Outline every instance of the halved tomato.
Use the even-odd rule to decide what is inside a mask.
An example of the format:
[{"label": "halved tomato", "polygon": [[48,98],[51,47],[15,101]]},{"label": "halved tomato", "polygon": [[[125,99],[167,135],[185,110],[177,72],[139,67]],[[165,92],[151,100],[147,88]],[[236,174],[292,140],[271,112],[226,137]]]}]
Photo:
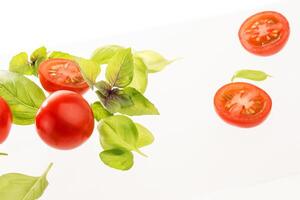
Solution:
[{"label": "halved tomato", "polygon": [[251,84],[242,82],[237,82],[233,83],[230,83],[220,88],[216,93],[214,99],[214,103],[215,109],[218,115],[225,121],[230,124],[245,128],[248,127],[253,127],[259,124],[265,120],[270,112],[272,105],[272,101],[269,95],[263,90]]},{"label": "halved tomato", "polygon": [[73,61],[66,59],[58,59],[49,59],[45,61],[40,64],[38,72],[40,81],[45,90],[49,92],[53,92],[59,90],[68,90],[76,92],[82,94],[88,90],[88,85],[81,74],[80,69],[77,63]]},{"label": "halved tomato", "polygon": [[254,15],[250,17],[244,22],[240,28],[239,33],[239,38],[241,43],[245,49],[254,54],[262,56],[267,56],[272,55],[276,53],[282,49],[285,45],[289,37],[290,31],[289,24],[286,18],[281,14],[277,12],[271,11],[264,11],[266,12],[261,12]]}]

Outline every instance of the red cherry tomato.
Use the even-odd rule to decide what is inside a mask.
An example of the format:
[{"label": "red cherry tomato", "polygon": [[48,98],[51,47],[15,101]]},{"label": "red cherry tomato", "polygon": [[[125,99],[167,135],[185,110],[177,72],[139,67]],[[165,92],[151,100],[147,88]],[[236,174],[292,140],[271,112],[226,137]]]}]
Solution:
[{"label": "red cherry tomato", "polygon": [[239,37],[240,41],[246,50],[254,54],[262,56],[267,56],[272,55],[276,53],[282,49],[285,45],[289,37],[290,30],[288,21],[282,14],[272,11],[264,11],[266,12],[261,12],[254,15],[250,17],[244,22],[240,28],[239,33]]},{"label": "red cherry tomato", "polygon": [[89,105],[83,97],[77,93],[71,91],[61,90],[51,94],[42,105],[37,114],[36,119],[36,125],[37,131],[42,140],[49,145],[55,148],[60,149],[71,149],[77,147],[86,141],[91,135],[93,131],[94,127],[94,120],[93,113]]},{"label": "red cherry tomato", "polygon": [[8,136],[11,127],[12,119],[12,114],[10,109],[8,105],[4,99],[0,97],[0,144],[4,142]]},{"label": "red cherry tomato", "polygon": [[218,115],[225,121],[230,124],[245,128],[248,127],[253,127],[263,122],[267,117],[270,112],[272,105],[272,101],[269,95],[263,90],[251,84],[242,82],[236,82],[225,85],[218,90],[215,95],[214,99],[214,103],[215,109]]},{"label": "red cherry tomato", "polygon": [[68,90],[76,92],[82,94],[88,90],[88,85],[81,74],[80,69],[77,63],[73,61],[65,59],[48,59],[40,64],[38,72],[40,81],[45,90],[49,92],[53,92],[59,90]]}]

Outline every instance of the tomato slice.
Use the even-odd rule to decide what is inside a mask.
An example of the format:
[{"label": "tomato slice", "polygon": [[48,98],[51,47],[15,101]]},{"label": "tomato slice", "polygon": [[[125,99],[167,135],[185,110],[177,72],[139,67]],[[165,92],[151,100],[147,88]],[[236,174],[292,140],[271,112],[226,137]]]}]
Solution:
[{"label": "tomato slice", "polygon": [[242,82],[236,82],[225,85],[218,90],[215,95],[214,99],[214,103],[215,109],[218,115],[225,121],[230,124],[245,128],[248,127],[253,127],[259,124],[265,120],[270,112],[272,105],[272,101],[269,95],[263,90],[251,84]]},{"label": "tomato slice", "polygon": [[289,24],[286,18],[281,14],[277,12],[271,11],[264,11],[266,12],[261,12],[254,15],[250,17],[244,22],[240,28],[239,33],[239,38],[241,43],[245,49],[254,54],[262,56],[267,56],[272,55],[276,53],[282,49],[285,45],[289,37],[290,31]]},{"label": "tomato slice", "polygon": [[40,64],[39,69],[39,78],[41,83],[45,90],[49,92],[53,92],[59,90],[68,90],[76,92],[82,94],[88,90],[88,85],[81,74],[80,69],[77,63],[73,61],[65,59],[48,59]]}]

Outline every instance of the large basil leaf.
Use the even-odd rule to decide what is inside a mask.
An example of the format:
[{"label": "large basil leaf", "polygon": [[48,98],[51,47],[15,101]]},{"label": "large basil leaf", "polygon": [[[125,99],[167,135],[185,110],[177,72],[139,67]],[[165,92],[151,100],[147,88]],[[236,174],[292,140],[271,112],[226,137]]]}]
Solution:
[{"label": "large basil leaf", "polygon": [[101,123],[99,124],[98,128],[100,135],[100,142],[104,150],[115,149],[115,148],[120,149],[125,149],[129,151],[133,150],[141,154],[142,154],[138,148],[137,149],[138,132],[136,127],[133,121],[129,118],[125,116],[121,115],[116,115],[114,116],[108,117],[103,119]]},{"label": "large basil leaf", "polygon": [[13,57],[10,62],[9,65],[9,71],[18,73],[26,75],[32,75],[34,72],[34,68],[33,68],[28,60],[28,54],[26,52],[22,52],[14,56]]},{"label": "large basil leaf", "polygon": [[122,49],[117,52],[111,59],[108,64],[106,71],[106,78],[108,82],[113,86],[111,87],[118,87],[122,88],[125,87],[130,84],[133,78],[133,60],[131,50],[130,48],[126,49]]},{"label": "large basil leaf", "polygon": [[47,170],[39,177],[35,177],[22,174],[15,173],[11,173],[0,176],[0,194],[1,200],[35,200],[41,197],[48,185],[48,182],[46,177],[52,165],[53,164],[50,164]]},{"label": "large basil leaf", "polygon": [[130,87],[132,87],[136,89],[141,93],[144,93],[147,87],[148,80],[148,76],[147,67],[142,60],[143,59],[137,58],[139,57],[134,57],[134,73],[132,81],[129,86]]},{"label": "large basil leaf", "polygon": [[10,107],[13,114],[13,121],[15,124],[24,125],[33,124],[35,120],[35,116],[42,103],[46,98],[41,88],[38,87],[35,83],[24,76],[20,74],[4,71],[0,71],[0,96],[6,100]]},{"label": "large basil leaf", "polygon": [[128,170],[132,167],[134,163],[133,158],[133,154],[129,151],[122,149],[109,149],[111,150],[106,150],[100,153],[99,156],[102,161],[107,165],[115,169],[124,170]]}]

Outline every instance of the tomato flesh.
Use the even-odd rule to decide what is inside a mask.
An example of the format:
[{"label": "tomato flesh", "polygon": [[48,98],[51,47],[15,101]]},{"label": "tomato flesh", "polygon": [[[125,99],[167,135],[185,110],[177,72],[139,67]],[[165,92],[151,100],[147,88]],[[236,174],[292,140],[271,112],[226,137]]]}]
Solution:
[{"label": "tomato flesh", "polygon": [[39,135],[44,142],[50,146],[59,149],[72,149],[77,147],[84,143],[91,135],[93,131],[94,127],[94,120],[93,113],[89,105],[83,97],[77,93],[71,91],[61,90],[51,94],[42,105],[37,114],[36,119],[36,128]]},{"label": "tomato flesh", "polygon": [[230,124],[235,125],[241,127],[253,127],[259,124],[264,121],[267,117],[271,109],[272,105],[272,101],[270,97],[266,92],[259,88],[251,84],[247,83],[239,82],[228,84],[222,87],[217,91],[215,95],[214,100],[215,109],[218,115],[225,121]]},{"label": "tomato flesh", "polygon": [[45,90],[49,92],[53,92],[59,90],[68,90],[76,92],[82,94],[88,90],[88,85],[81,74],[80,69],[77,63],[73,61],[65,59],[48,59],[40,64],[39,69],[39,78],[41,83]]},{"label": "tomato flesh", "polygon": [[282,49],[285,45],[288,39],[290,31],[289,24],[286,18],[282,14],[272,11],[264,11],[266,12],[261,12],[254,15],[248,18],[242,25],[239,31],[239,37],[241,42],[245,49],[254,54],[264,56],[272,55],[276,53]]},{"label": "tomato flesh", "polygon": [[10,109],[8,105],[4,99],[0,97],[0,144],[4,142],[7,139],[9,132],[11,128],[12,118],[12,114]]}]

